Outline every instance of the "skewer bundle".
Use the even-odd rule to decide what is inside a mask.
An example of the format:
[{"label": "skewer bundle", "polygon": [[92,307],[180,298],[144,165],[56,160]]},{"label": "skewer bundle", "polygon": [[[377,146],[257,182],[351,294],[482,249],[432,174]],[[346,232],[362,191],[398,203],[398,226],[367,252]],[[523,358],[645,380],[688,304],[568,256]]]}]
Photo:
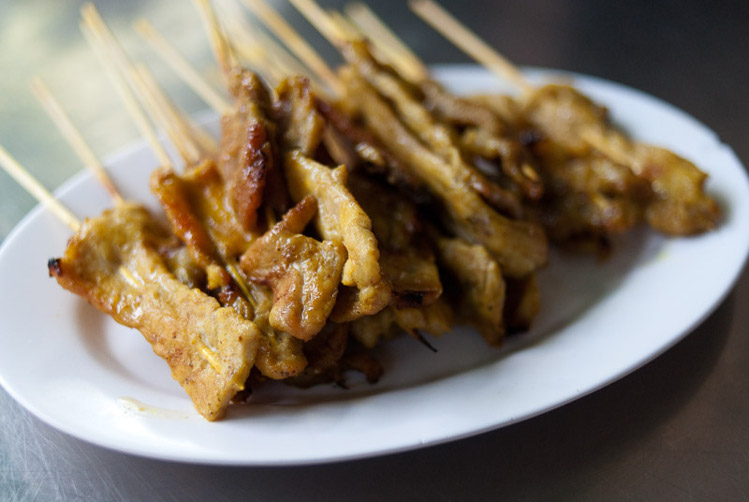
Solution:
[{"label": "skewer bundle", "polygon": [[[160,357],[164,358],[200,413],[210,421],[223,417],[230,402],[243,400],[251,386],[273,378],[304,387],[329,381],[344,385],[344,371],[357,370],[374,383],[383,371],[370,350],[398,332],[405,332],[431,347],[424,335],[448,333],[455,322],[472,323],[490,346],[500,346],[507,332],[527,330],[541,303],[535,273],[547,260],[547,241],[604,249],[609,237],[645,220],[657,230],[680,236],[712,229],[720,215],[716,204],[703,193],[705,174],[666,150],[634,143],[609,125],[605,111],[573,88],[558,86],[535,87],[514,67],[430,0],[414,1],[411,8],[481,62],[517,86],[520,96],[456,97],[430,78],[427,67],[364,5],[353,5],[343,14],[325,11],[310,0],[291,1],[341,53],[347,64],[334,72],[294,30],[261,0],[246,0],[246,4],[292,52],[247,27],[232,0],[221,1],[231,36],[227,38],[208,0],[196,0],[231,98],[217,94],[147,22],[138,22],[137,29],[178,74],[223,117],[220,143],[208,136],[171,103],[147,70],[129,59],[92,5],[84,7],[82,29],[161,165],[152,174],[150,188],[164,208],[168,229],[141,206],[122,199],[79,133],[40,81],[34,84],[35,92],[81,157],[112,196],[114,208],[80,224],[0,149],[0,160],[75,230],[63,257],[49,261],[49,271],[63,287],[83,297],[122,324],[139,329]],[[151,124],[165,131],[185,167],[178,173]],[[242,59],[253,66],[257,74],[241,66]],[[292,75],[306,65],[308,76]]]}]

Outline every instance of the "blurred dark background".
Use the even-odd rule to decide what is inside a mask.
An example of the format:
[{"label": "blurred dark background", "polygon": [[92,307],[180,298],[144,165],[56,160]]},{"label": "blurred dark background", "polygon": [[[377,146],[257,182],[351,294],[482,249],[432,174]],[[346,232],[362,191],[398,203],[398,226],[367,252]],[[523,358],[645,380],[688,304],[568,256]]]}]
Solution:
[{"label": "blurred dark background", "polygon": [[[0,390],[0,500],[326,500],[355,499],[462,500],[470,499],[611,500],[749,500],[749,317],[745,308],[749,295],[749,281],[745,272],[734,294],[698,329],[668,353],[615,384],[543,416],[477,437],[420,451],[355,462],[314,467],[261,469],[188,466],[140,459],[85,444],[42,425]],[[749,1],[640,0],[627,2],[582,0],[442,1],[446,7],[517,64],[564,69],[616,81],[662,98],[702,121],[734,148],[744,163],[749,159]],[[52,189],[79,170],[80,164],[40,110],[27,88],[30,77],[37,74],[45,78],[99,154],[111,153],[139,137],[83,44],[77,25],[81,1],[71,0],[0,0],[0,142]],[[133,55],[158,63],[131,29],[132,20],[145,16],[200,69],[215,80],[214,64],[194,6],[183,0],[134,1],[96,0],[97,5]],[[467,58],[409,11],[404,1],[370,1],[370,6],[428,63],[468,62]],[[36,203],[0,172],[0,240]],[[193,113],[205,107],[167,70],[154,66],[156,74],[179,103]],[[286,2],[272,2],[333,63],[338,56]],[[322,1],[324,7],[341,8],[344,1]]]}]

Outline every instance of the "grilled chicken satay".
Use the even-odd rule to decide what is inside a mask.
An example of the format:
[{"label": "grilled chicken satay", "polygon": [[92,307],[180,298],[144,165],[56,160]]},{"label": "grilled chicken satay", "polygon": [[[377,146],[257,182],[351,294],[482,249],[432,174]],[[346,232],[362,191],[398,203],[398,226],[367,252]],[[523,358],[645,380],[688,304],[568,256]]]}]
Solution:
[{"label": "grilled chicken satay", "polygon": [[287,332],[305,341],[312,339],[324,326],[330,313],[334,307],[346,253],[345,248],[341,242],[328,240],[321,242],[301,234],[318,209],[314,197],[308,195],[286,214],[282,220],[249,247],[241,258],[241,267],[247,274],[250,281],[269,285],[273,291],[273,305],[268,320],[274,328]]},{"label": "grilled chicken satay", "polygon": [[382,272],[392,288],[392,297],[390,305],[398,309],[418,307],[432,303],[441,295],[443,290],[435,257],[414,204],[392,188],[388,188],[362,174],[353,173],[349,178],[349,188],[356,199],[372,220],[372,230],[378,241]]},{"label": "grilled chicken satay", "polygon": [[114,209],[105,211],[100,217],[88,219],[71,239],[63,257],[50,261],[49,271],[65,289],[82,296],[100,310],[110,315],[119,323],[138,329],[152,346],[155,353],[167,361],[174,377],[189,395],[199,413],[209,420],[215,420],[223,416],[230,401],[243,387],[252,367],[260,341],[260,333],[255,325],[230,308],[223,307],[213,298],[180,282],[169,272],[159,251],[162,247],[173,245],[173,237],[155,222],[149,213],[139,205],[124,203]]},{"label": "grilled chicken satay", "polygon": [[497,258],[506,274],[518,277],[528,274],[545,263],[547,255],[547,243],[542,229],[534,223],[506,218],[491,208],[470,186],[462,176],[455,177],[453,168],[442,158],[423,145],[400,120],[387,102],[362,78],[350,68],[341,74],[349,90],[348,98],[357,106],[369,129],[400,158],[414,176],[418,176],[426,185],[431,193],[444,207],[455,229],[471,241],[482,243]]},{"label": "grilled chicken satay", "polygon": [[227,186],[231,204],[242,226],[247,230],[255,230],[259,212],[265,198],[266,206],[281,214],[288,208],[288,196],[280,167],[278,166],[279,158],[275,141],[276,126],[272,119],[272,99],[268,90],[254,73],[240,68],[234,68],[228,72],[229,89],[235,101],[232,112],[222,117],[221,145],[218,162],[218,169]]},{"label": "grilled chicken satay", "polygon": [[351,335],[366,348],[374,348],[380,343],[388,340],[404,332],[416,338],[420,338],[422,333],[428,333],[434,336],[439,336],[453,330],[455,314],[451,304],[441,295],[437,300],[425,306],[400,308],[389,306],[373,316],[369,316],[358,319],[351,323]]},{"label": "grilled chicken satay", "polygon": [[283,141],[286,151],[284,158],[284,171],[292,199],[298,201],[311,194],[318,200],[318,211],[314,223],[319,234],[325,239],[343,243],[347,253],[341,284],[347,287],[341,291],[331,318],[337,322],[345,322],[380,311],[390,300],[391,291],[380,270],[378,243],[371,229],[372,222],[347,187],[347,168],[343,166],[332,169],[312,159],[322,138],[324,119],[317,113],[314,100],[304,79],[293,79],[281,85],[279,110],[280,122],[286,124]]},{"label": "grilled chicken satay", "polygon": [[436,154],[442,157],[450,171],[450,175],[469,187],[480,195],[497,210],[515,217],[519,216],[521,211],[520,202],[514,194],[487,179],[477,168],[464,161],[454,131],[445,124],[438,122],[435,118],[414,95],[410,85],[396,74],[377,62],[371,55],[364,41],[350,41],[341,45],[345,59],[356,68],[358,74],[390,102],[405,125],[427,146]]},{"label": "grilled chicken satay", "polygon": [[494,346],[501,345],[506,331],[503,316],[503,311],[505,300],[505,282],[498,264],[483,246],[471,243],[459,238],[449,238],[436,236],[439,263],[450,280],[453,302],[458,305],[458,312],[462,321],[475,326],[488,344]]}]

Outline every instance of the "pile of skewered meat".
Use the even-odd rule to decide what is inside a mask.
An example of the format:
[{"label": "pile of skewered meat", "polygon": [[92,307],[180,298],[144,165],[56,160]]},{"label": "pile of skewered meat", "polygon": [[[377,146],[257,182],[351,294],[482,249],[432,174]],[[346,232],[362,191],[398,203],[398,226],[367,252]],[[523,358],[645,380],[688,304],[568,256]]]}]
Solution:
[{"label": "pile of skewered meat", "polygon": [[124,325],[139,329],[159,356],[165,359],[201,415],[211,421],[223,417],[230,402],[244,400],[250,387],[272,378],[300,386],[343,381],[345,371],[358,370],[374,383],[383,371],[370,349],[403,331],[418,339],[448,332],[456,322],[472,324],[490,346],[499,346],[508,332],[527,330],[540,305],[536,273],[547,261],[547,236],[552,242],[604,249],[610,237],[644,221],[666,234],[685,235],[710,230],[719,218],[718,207],[703,193],[704,173],[666,150],[632,143],[608,124],[605,111],[570,87],[548,86],[523,99],[500,96],[456,97],[431,80],[413,84],[373,57],[366,43],[352,40],[341,46],[347,64],[338,72],[346,93],[335,101],[315,93],[305,77],[288,78],[273,92],[252,72],[234,67],[227,74],[234,109],[222,119],[221,151],[178,174],[169,167],[155,170],[150,187],[165,210],[170,229],[138,205],[124,204],[86,221],[60,258],[49,261],[49,271],[64,288],[80,295]]}]

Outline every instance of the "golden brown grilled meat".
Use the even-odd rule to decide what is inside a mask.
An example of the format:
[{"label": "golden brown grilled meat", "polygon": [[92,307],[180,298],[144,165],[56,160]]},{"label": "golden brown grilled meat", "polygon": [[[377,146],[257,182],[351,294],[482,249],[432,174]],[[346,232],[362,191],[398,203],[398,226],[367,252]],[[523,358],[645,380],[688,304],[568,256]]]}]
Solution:
[{"label": "golden brown grilled meat", "polygon": [[230,400],[242,389],[252,367],[260,337],[257,327],[230,308],[221,307],[215,299],[181,283],[168,271],[157,249],[171,236],[156,223],[145,209],[135,204],[125,204],[115,209],[106,211],[100,217],[86,220],[78,233],[71,238],[63,256],[51,263],[50,274],[56,277],[61,286],[85,298],[98,309],[110,315],[119,323],[139,330],[152,346],[155,353],[167,361],[174,377],[187,392],[199,413],[209,420],[216,420],[224,415]]},{"label": "golden brown grilled meat", "polygon": [[455,132],[449,125],[439,122],[412,93],[412,86],[397,75],[375,61],[367,49],[366,43],[359,41],[344,44],[342,53],[348,62],[355,67],[358,74],[363,79],[385,99],[389,101],[405,126],[436,155],[443,159],[445,168],[449,170],[449,175],[480,195],[497,210],[515,217],[521,214],[521,204],[515,194],[490,181],[474,166],[466,162],[461,153],[458,139]]},{"label": "golden brown grilled meat", "polygon": [[332,169],[294,151],[286,155],[284,165],[290,192],[294,200],[300,200],[308,195],[314,195],[318,202],[318,212],[315,218],[315,226],[318,232],[324,239],[343,243],[347,252],[341,283],[356,290],[341,291],[338,303],[333,313],[333,319],[337,322],[349,321],[365,315],[371,315],[382,309],[389,302],[391,291],[381,273],[377,240],[371,229],[372,224],[370,219],[347,188],[347,172],[345,166]]},{"label": "golden brown grilled meat", "polygon": [[184,174],[179,175],[169,168],[159,168],[152,173],[150,183],[152,191],[163,207],[175,233],[187,246],[196,262],[205,268],[213,264],[221,264],[228,259],[234,259],[242,254],[253,240],[254,235],[243,228],[229,203],[230,198],[227,187],[221,179],[213,162],[208,160],[190,168]]},{"label": "golden brown grilled meat", "polygon": [[583,157],[589,156],[593,146],[613,162],[626,166],[636,176],[649,184],[652,196],[648,202],[643,204],[647,222],[655,229],[671,235],[689,235],[713,229],[720,217],[720,211],[715,201],[704,193],[704,183],[707,176],[690,162],[664,149],[632,142],[608,124],[606,110],[598,106],[572,87],[548,85],[538,90],[530,99],[525,107],[526,118],[545,135],[566,149],[571,155]]},{"label": "golden brown grilled meat", "polygon": [[500,118],[489,109],[478,103],[462,97],[457,96],[445,90],[441,84],[431,80],[420,81],[419,87],[424,95],[424,103],[427,109],[433,112],[445,122],[465,126],[472,126],[496,137],[500,137],[504,135],[506,127]]},{"label": "golden brown grilled meat", "polygon": [[306,341],[315,336],[324,326],[335,302],[346,253],[343,243],[328,240],[321,242],[301,234],[318,209],[313,196],[307,196],[284,216],[283,220],[252,244],[241,259],[241,266],[251,281],[269,285],[273,291],[273,306],[269,315],[269,321],[272,327]]},{"label": "golden brown grilled meat", "polygon": [[278,161],[275,143],[275,124],[271,121],[272,103],[269,93],[257,76],[252,72],[237,69],[232,71],[229,76],[231,94],[234,98],[235,106],[233,112],[222,118],[221,146],[218,162],[219,171],[227,186],[230,201],[239,221],[246,230],[255,230],[259,208],[265,199],[268,206],[278,211],[284,211],[287,205],[282,173],[276,165]]},{"label": "golden brown grilled meat", "polygon": [[438,257],[440,264],[451,279],[455,288],[452,292],[455,302],[459,307],[459,311],[462,321],[475,326],[489,345],[500,346],[505,336],[505,326],[503,320],[503,310],[505,298],[505,282],[498,264],[483,246],[467,242],[462,239],[439,237],[437,241]]},{"label": "golden brown grilled meat", "polygon": [[610,236],[625,232],[642,220],[643,209],[650,197],[649,185],[638,177],[628,168],[594,152],[589,152],[586,156],[573,155],[553,141],[541,140],[534,145],[534,151],[538,157],[546,191],[541,203],[542,211],[541,218],[550,237],[558,243],[578,246],[604,244]]},{"label": "golden brown grilled meat", "polygon": [[305,156],[314,157],[321,142],[325,127],[325,120],[318,112],[309,82],[305,77],[294,77],[283,80],[277,89],[278,99],[275,106],[275,114],[278,119],[282,147],[287,150],[298,150]]},{"label": "golden brown grilled meat", "polygon": [[378,241],[382,273],[389,283],[392,289],[391,305],[397,308],[416,307],[429,304],[436,300],[442,292],[442,288],[434,254],[427,239],[415,206],[401,194],[361,175],[352,174],[349,178],[349,189],[372,221],[372,230]]},{"label": "golden brown grilled meat", "polygon": [[366,170],[371,174],[384,177],[388,183],[395,186],[419,189],[423,184],[404,167],[401,162],[384,147],[370,131],[356,123],[354,119],[342,110],[317,96],[316,101],[318,110],[327,120],[329,125],[349,141],[351,147],[362,161]]},{"label": "golden brown grilled meat", "polygon": [[426,147],[404,126],[390,106],[373,88],[353,71],[342,73],[349,92],[349,99],[355,103],[371,131],[403,162],[414,175],[419,177],[442,205],[449,216],[450,222],[454,230],[474,242],[482,243],[502,265],[504,273],[512,276],[521,277],[537,269],[547,261],[547,240],[542,228],[535,223],[506,218],[490,207],[470,186],[464,176],[455,176],[454,169],[441,158]]},{"label": "golden brown grilled meat", "polygon": [[421,333],[428,333],[434,336],[439,336],[448,332],[453,328],[454,314],[451,304],[442,297],[428,305],[420,307],[397,309],[393,307],[389,307],[372,316],[363,317],[351,323],[351,335],[366,348],[375,348],[380,342],[388,340],[404,332],[414,337],[419,337]]},{"label": "golden brown grilled meat", "polygon": [[299,375],[285,380],[285,383],[304,388],[324,383],[334,382],[342,384],[344,367],[343,360],[348,342],[349,325],[345,324],[328,323],[318,335],[304,345],[304,351],[309,363],[305,369]]},{"label": "golden brown grilled meat", "polygon": [[208,160],[189,169],[181,176],[166,168],[156,169],[151,178],[151,188],[161,204],[175,233],[185,244],[196,264],[204,270],[207,281],[205,287],[209,289],[219,289],[219,299],[222,305],[232,307],[241,315],[255,322],[261,331],[261,339],[256,360],[256,367],[264,376],[274,379],[286,378],[301,371],[306,364],[301,342],[295,341],[290,334],[275,331],[268,323],[268,316],[272,305],[271,292],[263,285],[248,284],[249,292],[256,305],[254,309],[240,293],[239,287],[227,271],[227,265],[234,262],[247,248],[254,237],[252,233],[245,231],[237,220],[230,202],[227,186],[217,174],[215,164]]}]

